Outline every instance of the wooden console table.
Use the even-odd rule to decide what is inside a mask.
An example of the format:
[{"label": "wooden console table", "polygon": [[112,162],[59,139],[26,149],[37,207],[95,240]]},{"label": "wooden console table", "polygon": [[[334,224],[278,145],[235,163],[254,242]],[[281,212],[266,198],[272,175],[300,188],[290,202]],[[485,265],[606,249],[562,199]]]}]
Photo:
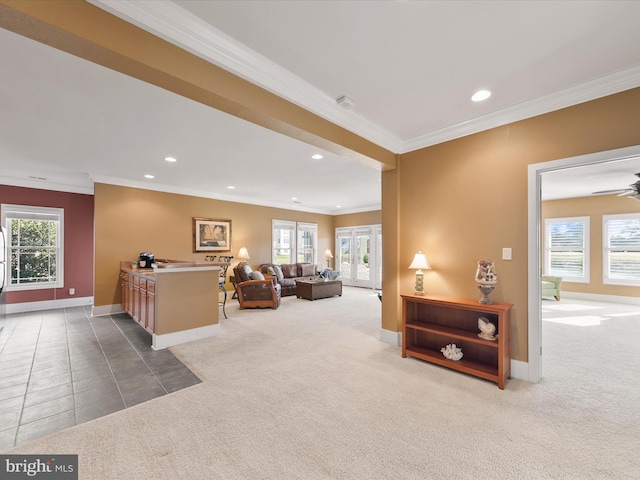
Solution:
[{"label": "wooden console table", "polygon": [[[401,295],[403,300],[402,327],[402,357],[410,356],[496,382],[500,389],[504,389],[506,379],[510,378],[510,310],[513,305],[506,303],[481,304],[477,301],[437,295],[418,296],[414,295]],[[496,326],[497,339],[489,340],[479,337],[478,317],[484,317]],[[456,361],[445,358],[440,349],[451,343],[462,349],[463,357]]]}]

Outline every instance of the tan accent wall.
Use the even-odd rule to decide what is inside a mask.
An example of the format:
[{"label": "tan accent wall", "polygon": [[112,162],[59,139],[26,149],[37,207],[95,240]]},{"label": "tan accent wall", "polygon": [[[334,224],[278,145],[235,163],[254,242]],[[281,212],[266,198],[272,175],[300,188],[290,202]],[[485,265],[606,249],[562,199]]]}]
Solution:
[{"label": "tan accent wall", "polygon": [[334,227],[332,216],[259,206],[132,188],[96,183],[95,188],[95,307],[120,303],[118,277],[120,261],[137,259],[140,252],[150,251],[158,258],[203,261],[206,253],[193,253],[192,217],[198,217],[231,220],[231,251],[222,253],[236,256],[241,246],[247,247],[251,258],[248,263],[254,267],[271,260],[271,220],[276,219],[316,223],[318,227],[318,250],[320,257],[326,248],[333,248]]},{"label": "tan accent wall", "polygon": [[[542,203],[541,213],[542,219],[541,232],[542,236],[541,243],[544,249],[544,220],[548,218],[560,218],[582,216],[590,216],[590,283],[563,282],[562,291],[593,294],[631,296],[640,296],[640,287],[629,286],[609,285],[603,283],[603,215],[634,213],[640,213],[640,201],[614,195],[597,196],[548,201]],[[544,259],[544,250],[540,256]]]},{"label": "tan accent wall", "polygon": [[396,170],[382,172],[382,216],[383,220],[382,227],[383,266],[382,277],[382,289],[383,293],[381,329],[399,333],[401,329],[402,303],[399,295],[408,291],[402,291],[399,283],[400,275],[400,267],[398,261],[400,255],[399,248],[399,243],[400,222],[398,221],[400,212],[399,196],[399,185],[401,167],[400,163]]},{"label": "tan accent wall", "polygon": [[334,222],[335,228],[372,225],[377,225],[382,223],[382,210],[375,210],[377,211],[363,212],[350,214],[338,215],[334,217]]},{"label": "tan accent wall", "polygon": [[[415,252],[421,249],[427,256],[433,269],[425,273],[425,291],[469,298],[479,298],[480,294],[473,280],[477,259],[490,258],[495,261],[499,281],[491,299],[514,304],[512,320],[512,359],[527,361],[527,234],[527,185],[528,165],[553,160],[640,144],[640,88],[625,92],[401,155],[398,164],[398,263],[397,274],[401,292],[411,292],[415,275],[407,268]],[[384,256],[385,281],[394,260],[394,251]],[[502,247],[512,247],[513,261],[501,261]],[[385,194],[389,184],[383,174],[383,210],[387,209]],[[393,315],[397,308],[384,306],[383,315]],[[385,210],[383,230],[388,228],[387,221],[395,221]],[[397,297],[387,298],[385,286],[383,293],[384,302],[399,301]],[[383,318],[383,325],[393,325],[393,319]],[[396,329],[400,324],[400,317],[396,315]]]},{"label": "tan accent wall", "polygon": [[181,272],[163,273],[156,275],[156,314],[155,334],[162,335],[217,324],[219,318],[218,297],[215,293],[218,288],[218,272],[212,271],[193,271],[189,272]]}]

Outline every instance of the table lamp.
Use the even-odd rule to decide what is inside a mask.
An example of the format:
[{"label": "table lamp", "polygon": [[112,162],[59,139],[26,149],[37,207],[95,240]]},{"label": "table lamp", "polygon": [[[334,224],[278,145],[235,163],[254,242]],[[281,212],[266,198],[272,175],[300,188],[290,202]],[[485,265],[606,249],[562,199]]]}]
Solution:
[{"label": "table lamp", "polygon": [[246,248],[245,247],[241,247],[238,253],[237,258],[240,259],[240,263],[246,263],[246,260],[250,259],[250,257]]},{"label": "table lamp", "polygon": [[330,249],[326,249],[324,255],[325,258],[327,262],[327,268],[329,268],[330,264],[330,260],[334,258]]},{"label": "table lamp", "polygon": [[423,274],[422,269],[429,270],[431,268],[425,254],[423,254],[420,250],[415,256],[408,269],[416,269],[415,289],[414,294],[417,295],[424,295],[423,278]]}]

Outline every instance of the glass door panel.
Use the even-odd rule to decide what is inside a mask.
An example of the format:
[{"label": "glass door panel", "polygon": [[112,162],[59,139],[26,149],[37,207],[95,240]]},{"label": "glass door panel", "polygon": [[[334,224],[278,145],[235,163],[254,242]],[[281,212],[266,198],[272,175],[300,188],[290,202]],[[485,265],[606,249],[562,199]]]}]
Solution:
[{"label": "glass door panel", "polygon": [[351,233],[343,233],[339,232],[337,235],[337,251],[335,268],[340,271],[340,278],[345,285],[354,285],[354,280],[352,276],[352,260]]},{"label": "glass door panel", "polygon": [[371,238],[371,233],[370,229],[364,230],[356,231],[355,236],[355,242],[357,255],[356,260],[356,273],[355,284],[356,286],[373,288],[373,276],[370,270]]}]

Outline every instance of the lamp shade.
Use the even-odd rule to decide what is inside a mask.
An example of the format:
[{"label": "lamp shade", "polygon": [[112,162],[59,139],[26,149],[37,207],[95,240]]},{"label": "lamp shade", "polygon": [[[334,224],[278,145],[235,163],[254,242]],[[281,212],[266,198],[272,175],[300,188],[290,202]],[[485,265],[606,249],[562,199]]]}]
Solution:
[{"label": "lamp shade", "polygon": [[408,268],[411,269],[423,269],[427,270],[431,269],[431,268],[425,254],[420,251],[415,255],[413,260]]},{"label": "lamp shade", "polygon": [[328,260],[334,258],[330,249],[326,249],[324,254],[324,258]]},{"label": "lamp shade", "polygon": [[238,255],[237,257],[241,260],[245,260],[250,259],[250,257],[246,248],[245,247],[241,247],[238,253]]}]

